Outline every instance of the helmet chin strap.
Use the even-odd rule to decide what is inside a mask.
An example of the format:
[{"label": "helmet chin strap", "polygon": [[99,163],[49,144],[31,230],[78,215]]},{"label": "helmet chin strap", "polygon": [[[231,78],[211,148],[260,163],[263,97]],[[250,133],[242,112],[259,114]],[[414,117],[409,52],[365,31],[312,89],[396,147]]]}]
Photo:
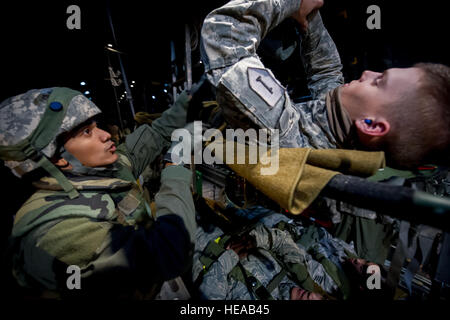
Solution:
[{"label": "helmet chin strap", "polygon": [[116,163],[109,165],[101,167],[86,167],[74,156],[63,147],[60,150],[61,157],[62,157],[66,160],[72,165],[72,169],[66,171],[73,174],[78,175],[83,175],[104,176],[110,176],[111,172],[117,171],[118,169]]}]

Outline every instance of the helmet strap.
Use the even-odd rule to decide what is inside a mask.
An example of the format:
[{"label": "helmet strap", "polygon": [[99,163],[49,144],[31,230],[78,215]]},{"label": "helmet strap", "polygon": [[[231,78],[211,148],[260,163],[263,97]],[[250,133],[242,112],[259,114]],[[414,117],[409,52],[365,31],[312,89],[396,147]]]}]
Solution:
[{"label": "helmet strap", "polygon": [[69,152],[62,146],[60,150],[60,155],[72,165],[72,169],[67,171],[76,175],[82,175],[105,176],[110,176],[111,172],[118,170],[115,164],[110,165],[102,167],[87,167],[82,164],[76,157]]},{"label": "helmet strap", "polygon": [[50,161],[47,157],[43,156],[42,156],[38,162],[37,162],[39,166],[46,170],[51,176],[57,180],[59,184],[64,190],[64,191],[68,193],[70,199],[78,198],[79,194],[78,192],[75,188],[59,169],[52,163]]}]

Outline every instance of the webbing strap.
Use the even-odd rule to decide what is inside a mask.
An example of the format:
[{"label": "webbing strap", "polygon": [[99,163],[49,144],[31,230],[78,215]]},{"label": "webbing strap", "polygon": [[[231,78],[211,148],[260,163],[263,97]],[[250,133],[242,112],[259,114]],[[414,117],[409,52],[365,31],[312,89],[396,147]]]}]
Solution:
[{"label": "webbing strap", "polygon": [[203,272],[205,273],[209,270],[210,266],[214,263],[225,250],[224,247],[225,243],[229,240],[230,236],[223,235],[212,241],[211,240],[203,251],[201,256],[199,258],[203,265]]},{"label": "webbing strap", "polygon": [[[31,143],[38,151],[48,145],[53,138],[57,135],[67,111],[69,105],[71,101],[75,96],[80,95],[80,92],[71,89],[55,87],[47,100],[47,107],[43,116],[38,126],[34,131],[30,138]],[[58,111],[54,111],[49,106],[54,102],[58,102],[62,104],[62,109]]]},{"label": "webbing strap", "polygon": [[56,168],[54,164],[53,164],[44,156],[42,156],[40,160],[37,162],[39,166],[45,169],[51,176],[55,178],[64,190],[64,191],[68,193],[70,199],[73,199],[79,196],[79,193],[66,177],[63,174],[60,170]]},{"label": "webbing strap", "polygon": [[278,287],[278,286],[281,282],[283,278],[287,275],[287,271],[283,268],[268,284],[267,286],[267,290],[268,292],[272,292],[274,289]]},{"label": "webbing strap", "polygon": [[[34,158],[40,154],[38,153],[53,140],[60,128],[70,102],[75,96],[80,95],[80,92],[66,88],[54,88],[48,99],[46,108],[43,116],[37,127],[29,137],[12,146],[0,146],[0,158],[3,160],[8,160],[23,161],[30,158],[36,161]],[[75,188],[63,174],[60,170],[55,167],[43,154],[37,162],[40,167],[45,169],[51,176],[55,178],[71,199],[78,197],[79,195]],[[49,108],[54,101],[60,103],[60,109],[56,108]]]},{"label": "webbing strap", "polygon": [[[259,282],[260,281],[245,269],[239,261],[238,264],[230,271],[229,275],[242,283],[246,286],[250,293],[254,294],[259,300],[273,300],[273,299],[270,293],[275,289],[286,274],[283,270],[273,278],[269,284],[271,289],[267,289]],[[202,280],[204,274],[208,272],[212,264],[217,261],[221,254],[225,251],[224,246],[231,237],[228,235],[224,235],[214,240],[209,242],[199,259],[203,265],[203,271],[194,282],[199,285]]]},{"label": "webbing strap", "polygon": [[[54,88],[48,99],[46,108],[43,117],[34,131],[26,138],[14,145],[10,146],[0,146],[0,159],[5,160],[23,161],[36,156],[38,152],[48,145],[56,135],[60,128],[70,102],[75,96],[80,95],[80,92],[66,88]],[[54,110],[48,106],[50,106],[52,102],[59,102],[63,108]]]},{"label": "webbing strap", "polygon": [[36,150],[31,146],[30,142],[27,138],[12,146],[0,146],[0,159],[7,161],[10,160],[19,161],[23,161],[29,158],[33,158],[36,154]]},{"label": "webbing strap", "polygon": [[243,266],[239,261],[238,264],[230,271],[229,275],[242,283],[246,286],[250,294],[255,295],[258,300],[274,300],[267,288],[263,286],[259,280],[255,277],[247,270]]},{"label": "webbing strap", "polygon": [[349,298],[350,294],[350,285],[349,280],[343,271],[339,268],[331,261],[327,257],[322,254],[317,254],[313,257],[324,267],[326,273],[331,277],[338,287],[342,294],[342,298],[345,300]]},{"label": "webbing strap", "polygon": [[408,246],[408,233],[410,226],[409,222],[401,221],[400,226],[399,236],[397,244],[391,263],[386,282],[389,287],[394,288],[398,285],[404,261],[407,256]]}]

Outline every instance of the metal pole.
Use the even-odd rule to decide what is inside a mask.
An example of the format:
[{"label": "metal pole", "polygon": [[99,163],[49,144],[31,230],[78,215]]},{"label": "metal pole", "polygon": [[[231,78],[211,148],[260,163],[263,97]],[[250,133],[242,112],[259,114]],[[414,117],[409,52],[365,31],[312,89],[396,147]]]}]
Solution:
[{"label": "metal pole", "polygon": [[[124,131],[123,123],[121,115],[120,108],[117,96],[116,87],[113,85],[112,85],[115,98],[117,109],[119,120],[120,127],[122,132]],[[111,53],[107,52],[108,63],[109,67],[112,67],[109,54]]]},{"label": "metal pole", "polygon": [[176,62],[175,47],[173,39],[170,43],[171,49],[171,60],[172,78],[172,84],[173,98],[173,102],[175,102],[177,97],[177,91],[175,86],[176,78]]},{"label": "metal pole", "polygon": [[446,231],[450,231],[450,198],[446,197],[439,197],[406,187],[391,185],[384,183],[369,181],[365,179],[353,176],[349,176],[340,174],[333,177],[321,192],[321,195],[327,197],[340,201],[347,202],[355,206],[372,210],[377,211],[382,214],[385,213],[392,217],[411,222],[429,225]]},{"label": "metal pole", "polygon": [[191,43],[190,28],[188,24],[185,24],[185,66],[187,85],[186,90],[190,90],[192,86],[192,72],[191,51]]},{"label": "metal pole", "polygon": [[[119,54],[118,52],[118,57],[121,70],[123,77],[126,92],[127,96],[127,99],[130,105],[132,116],[134,119],[135,113],[133,103],[133,101],[130,88],[129,87],[125,71],[123,65],[120,52]],[[118,48],[118,45],[117,40],[115,34],[114,28],[111,15],[109,1],[107,7],[107,12],[111,30],[112,33],[115,46]]]}]

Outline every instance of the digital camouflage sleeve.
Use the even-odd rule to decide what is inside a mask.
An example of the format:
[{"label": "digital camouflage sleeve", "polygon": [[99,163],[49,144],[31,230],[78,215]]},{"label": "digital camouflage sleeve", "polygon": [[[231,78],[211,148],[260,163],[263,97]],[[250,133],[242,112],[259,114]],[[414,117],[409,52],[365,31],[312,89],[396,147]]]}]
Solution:
[{"label": "digital camouflage sleeve", "polygon": [[[201,51],[209,81],[217,88],[217,100],[223,111],[226,120],[232,125],[238,127],[251,127],[253,123],[256,127],[279,130],[281,147],[335,148],[337,143],[330,130],[326,112],[325,93],[343,84],[342,67],[336,47],[322,22],[320,14],[316,14],[310,23],[306,34],[302,36],[301,47],[302,60],[307,74],[308,86],[314,100],[297,104],[292,102],[286,90],[274,76],[270,70],[265,67],[255,52],[261,41],[268,32],[299,9],[301,0],[234,0],[211,12],[205,19],[202,30],[202,42]],[[251,124],[245,122],[249,119]]]}]

